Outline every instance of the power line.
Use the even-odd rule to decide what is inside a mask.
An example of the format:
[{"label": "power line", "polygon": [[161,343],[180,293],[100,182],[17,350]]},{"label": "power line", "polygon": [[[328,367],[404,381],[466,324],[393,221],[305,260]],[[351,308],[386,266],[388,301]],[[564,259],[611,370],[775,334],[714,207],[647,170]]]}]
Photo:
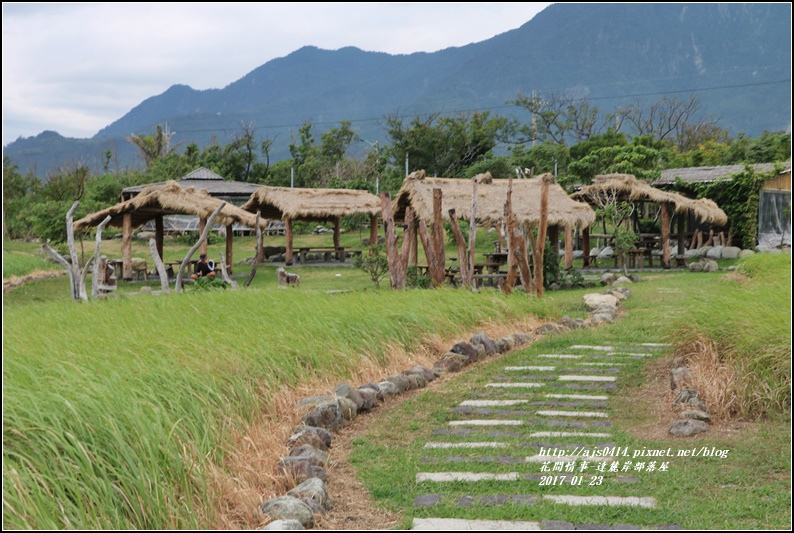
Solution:
[{"label": "power line", "polygon": [[[572,98],[572,101],[593,101],[668,95],[684,93],[698,93],[722,90],[791,83],[791,78],[779,80],[708,87],[628,94],[613,96],[603,96]],[[465,109],[452,110],[447,114],[454,114],[501,110],[518,107],[512,104],[499,105]],[[334,125],[343,120],[352,123],[363,123],[383,120],[383,116],[375,117],[356,119],[342,119],[330,121],[311,122],[316,126]],[[234,129],[238,126],[206,129],[180,129],[178,133],[209,133]],[[302,126],[305,122],[298,124],[283,124],[260,126],[259,129],[277,129],[296,128]],[[414,118],[432,115],[435,112],[422,112],[424,113],[406,114],[402,118]],[[554,92],[550,90],[546,92]]]}]

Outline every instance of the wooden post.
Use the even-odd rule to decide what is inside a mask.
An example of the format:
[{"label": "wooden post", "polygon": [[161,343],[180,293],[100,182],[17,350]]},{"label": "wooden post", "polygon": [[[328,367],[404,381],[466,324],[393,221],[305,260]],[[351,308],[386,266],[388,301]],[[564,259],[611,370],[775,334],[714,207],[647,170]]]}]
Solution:
[{"label": "wooden post", "polygon": [[418,265],[418,222],[414,218],[412,232],[411,231],[412,236],[409,245],[409,250],[408,263],[414,266]]},{"label": "wooden post", "polygon": [[429,235],[425,221],[420,219],[419,224],[419,229],[418,234],[423,246],[428,263],[428,271],[430,274],[432,285],[433,287],[437,287],[443,284],[444,279],[442,278],[440,282],[437,277],[437,265],[438,259],[436,256],[433,238]]},{"label": "wooden post", "polygon": [[254,260],[250,274],[244,284],[245,289],[249,286],[255,275],[259,264],[264,255],[262,236],[262,229],[260,224],[261,216],[261,212],[257,210],[256,219],[256,223],[257,247]]},{"label": "wooden post", "polygon": [[590,237],[589,226],[582,229],[582,241],[583,263],[583,268],[590,268]]},{"label": "wooden post", "polygon": [[[333,240],[334,248],[337,249],[340,247],[341,221],[340,217],[336,217],[333,221],[334,226],[333,233]],[[345,257],[343,253],[335,252],[334,256],[338,261],[343,261]]]},{"label": "wooden post", "polygon": [[433,265],[434,269],[432,276],[438,285],[443,285],[445,278],[445,271],[446,265],[444,239],[444,231],[442,215],[442,190],[436,187],[433,191],[433,224],[432,245],[434,249],[435,264]]},{"label": "wooden post", "polygon": [[123,272],[122,276],[124,281],[132,281],[132,247],[131,243],[132,235],[132,216],[130,212],[123,214],[122,229],[122,252]]},{"label": "wooden post", "polygon": [[[200,235],[203,234],[207,224],[207,219],[200,218],[199,223],[199,227]],[[207,238],[201,241],[200,253],[207,254],[208,249]]]},{"label": "wooden post", "polygon": [[100,256],[101,242],[101,238],[103,230],[106,224],[110,222],[112,216],[108,215],[97,227],[95,239],[95,250],[93,263],[94,267],[94,273],[92,277],[92,298],[95,300],[100,293],[104,294],[115,289],[115,279],[112,288],[106,288],[110,286],[109,279],[109,270],[106,256]]},{"label": "wooden post", "polygon": [[553,226],[549,226],[548,231],[549,241],[551,245],[554,252],[559,255],[559,226],[555,225],[551,225]]},{"label": "wooden post", "polygon": [[163,258],[164,240],[164,235],[163,216],[158,214],[155,218],[155,236],[156,246],[157,252],[160,258]]},{"label": "wooden post", "polygon": [[686,236],[685,232],[686,228],[686,212],[682,212],[678,213],[677,228],[678,240],[678,249],[677,256],[684,256],[686,248]]},{"label": "wooden post", "polygon": [[469,231],[469,263],[470,267],[468,272],[469,276],[469,286],[474,286],[473,274],[475,261],[476,224],[478,198],[477,183],[477,177],[475,176],[472,180],[472,204]]},{"label": "wooden post", "polygon": [[288,218],[285,222],[286,243],[285,262],[287,266],[293,265],[293,233],[292,220]]},{"label": "wooden post", "polygon": [[531,294],[533,285],[533,281],[528,261],[526,242],[524,238],[517,234],[515,226],[515,217],[513,209],[512,196],[512,182],[513,178],[511,175],[508,182],[507,196],[505,206],[505,217],[508,236],[508,274],[505,286],[505,290],[506,294],[510,294],[515,283],[516,277],[519,271],[521,275],[522,285],[527,295]]},{"label": "wooden post", "polygon": [[377,215],[370,215],[370,230],[369,245],[373,246],[377,245],[378,239],[378,219]]},{"label": "wooden post", "polygon": [[544,280],[543,273],[544,253],[548,222],[548,208],[549,188],[550,184],[554,182],[554,177],[548,174],[542,176],[540,206],[540,219],[539,223],[537,241],[533,243],[534,261],[535,287],[538,297],[542,299]]},{"label": "wooden post", "polygon": [[[407,205],[405,212],[404,223],[405,227],[401,249],[398,257],[399,267],[399,273],[406,273],[409,260],[410,250],[412,243],[415,245],[417,240],[417,226],[412,208]],[[403,285],[406,283],[403,280]]]},{"label": "wooden post", "polygon": [[662,251],[662,266],[665,270],[670,268],[670,218],[670,204],[666,202],[661,205],[661,229]]},{"label": "wooden post", "polygon": [[169,293],[169,279],[163,262],[161,256],[157,250],[157,246],[156,239],[149,239],[149,246],[150,250],[161,284],[161,289],[162,293],[167,294]]},{"label": "wooden post", "polygon": [[448,212],[450,218],[452,230],[457,244],[461,277],[462,283],[465,288],[470,288],[468,270],[468,255],[465,240],[460,229],[455,209],[450,209]]},{"label": "wooden post", "polygon": [[393,209],[389,192],[385,192],[380,195],[382,210],[382,218],[386,239],[386,244],[387,258],[389,265],[390,284],[393,290],[401,290],[405,288],[406,273],[402,268],[402,262],[397,251],[397,238],[394,220]]},{"label": "wooden post", "polygon": [[233,225],[229,223],[226,227],[226,247],[225,256],[226,268],[225,270],[227,274],[232,274],[233,254]]},{"label": "wooden post", "polygon": [[573,267],[573,229],[567,225],[564,229],[564,239],[565,250],[564,263],[564,267],[567,271]]}]

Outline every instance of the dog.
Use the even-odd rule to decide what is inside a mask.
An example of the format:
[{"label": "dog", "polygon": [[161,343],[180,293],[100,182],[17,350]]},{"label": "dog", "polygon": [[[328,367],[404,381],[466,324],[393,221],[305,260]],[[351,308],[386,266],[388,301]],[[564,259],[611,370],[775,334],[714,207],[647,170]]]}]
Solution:
[{"label": "dog", "polygon": [[280,267],[277,270],[279,287],[286,288],[287,286],[292,287],[300,287],[300,276],[296,274],[287,272],[284,268]]}]

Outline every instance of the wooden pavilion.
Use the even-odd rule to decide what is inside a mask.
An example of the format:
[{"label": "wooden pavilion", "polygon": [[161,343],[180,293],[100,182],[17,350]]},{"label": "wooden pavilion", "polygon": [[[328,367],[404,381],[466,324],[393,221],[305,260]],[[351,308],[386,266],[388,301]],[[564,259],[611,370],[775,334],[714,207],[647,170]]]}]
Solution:
[{"label": "wooden pavilion", "polygon": [[[132,249],[131,244],[133,228],[138,227],[153,219],[155,220],[155,239],[158,253],[162,259],[163,249],[163,216],[178,214],[194,215],[200,218],[200,231],[203,231],[207,220],[224,200],[212,196],[205,190],[198,190],[193,187],[183,188],[176,180],[146,187],[136,195],[104,210],[89,215],[75,222],[75,229],[98,225],[108,216],[112,217],[108,225],[122,228],[122,275],[125,280],[132,279]],[[257,217],[227,202],[215,219],[219,224],[226,226],[226,264],[230,274],[233,256],[232,249],[233,233],[232,228],[235,223],[255,228]],[[201,252],[206,253],[206,240],[202,245]],[[260,221],[260,226],[264,227],[264,221]]]},{"label": "wooden pavilion", "polygon": [[[635,202],[648,202],[660,204],[661,208],[660,224],[661,228],[662,264],[663,268],[670,268],[670,230],[672,213],[683,214],[690,213],[702,222],[721,227],[727,223],[727,216],[713,201],[706,199],[693,200],[679,194],[660,190],[628,174],[597,175],[592,185],[585,186],[570,196],[574,199],[584,201],[592,205],[598,205],[607,200]],[[679,257],[684,255],[682,251],[686,248],[685,217],[679,215],[677,234]],[[589,231],[583,233],[585,261],[589,258]]]},{"label": "wooden pavilion", "polygon": [[293,188],[263,186],[256,190],[241,208],[251,213],[260,212],[263,219],[280,220],[285,221],[286,243],[285,261],[288,266],[293,263],[293,221],[324,222],[332,222],[334,226],[333,239],[335,249],[340,248],[340,219],[345,216],[367,214],[370,218],[370,245],[377,244],[377,221],[381,211],[380,199],[368,192],[360,190],[341,189]]},{"label": "wooden pavilion", "polygon": [[[395,220],[403,220],[406,207],[411,206],[418,220],[423,220],[428,224],[433,223],[433,189],[442,190],[442,218],[449,221],[448,210],[453,209],[460,220],[471,220],[473,189],[472,181],[467,179],[428,178],[422,170],[413,173],[406,178],[395,200]],[[572,229],[589,227],[596,219],[595,212],[588,204],[571,199],[559,184],[555,183],[549,187],[548,215],[549,237],[556,248],[559,240],[559,227],[565,228],[566,246],[566,261],[572,261]],[[498,225],[503,222],[509,179],[493,179],[489,172],[477,177],[477,201],[476,222]],[[540,220],[540,203],[542,176],[529,179],[512,179],[513,212],[519,225],[530,226],[538,224]],[[410,257],[415,258],[417,254],[413,250]],[[415,243],[410,245],[415,249]]]}]

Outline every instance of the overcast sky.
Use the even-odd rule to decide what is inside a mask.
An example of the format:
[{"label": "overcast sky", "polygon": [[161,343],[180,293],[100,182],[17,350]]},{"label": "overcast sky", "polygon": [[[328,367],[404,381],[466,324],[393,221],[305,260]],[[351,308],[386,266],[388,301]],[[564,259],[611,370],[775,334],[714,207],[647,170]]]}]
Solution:
[{"label": "overcast sky", "polygon": [[160,3],[55,4],[3,3],[3,145],[51,129],[67,137],[88,138],[147,98],[160,94],[173,84],[186,84],[195,89],[223,88],[264,63],[308,45],[333,50],[348,46],[393,54],[435,51],[482,41],[525,24],[550,3],[216,3]]}]

